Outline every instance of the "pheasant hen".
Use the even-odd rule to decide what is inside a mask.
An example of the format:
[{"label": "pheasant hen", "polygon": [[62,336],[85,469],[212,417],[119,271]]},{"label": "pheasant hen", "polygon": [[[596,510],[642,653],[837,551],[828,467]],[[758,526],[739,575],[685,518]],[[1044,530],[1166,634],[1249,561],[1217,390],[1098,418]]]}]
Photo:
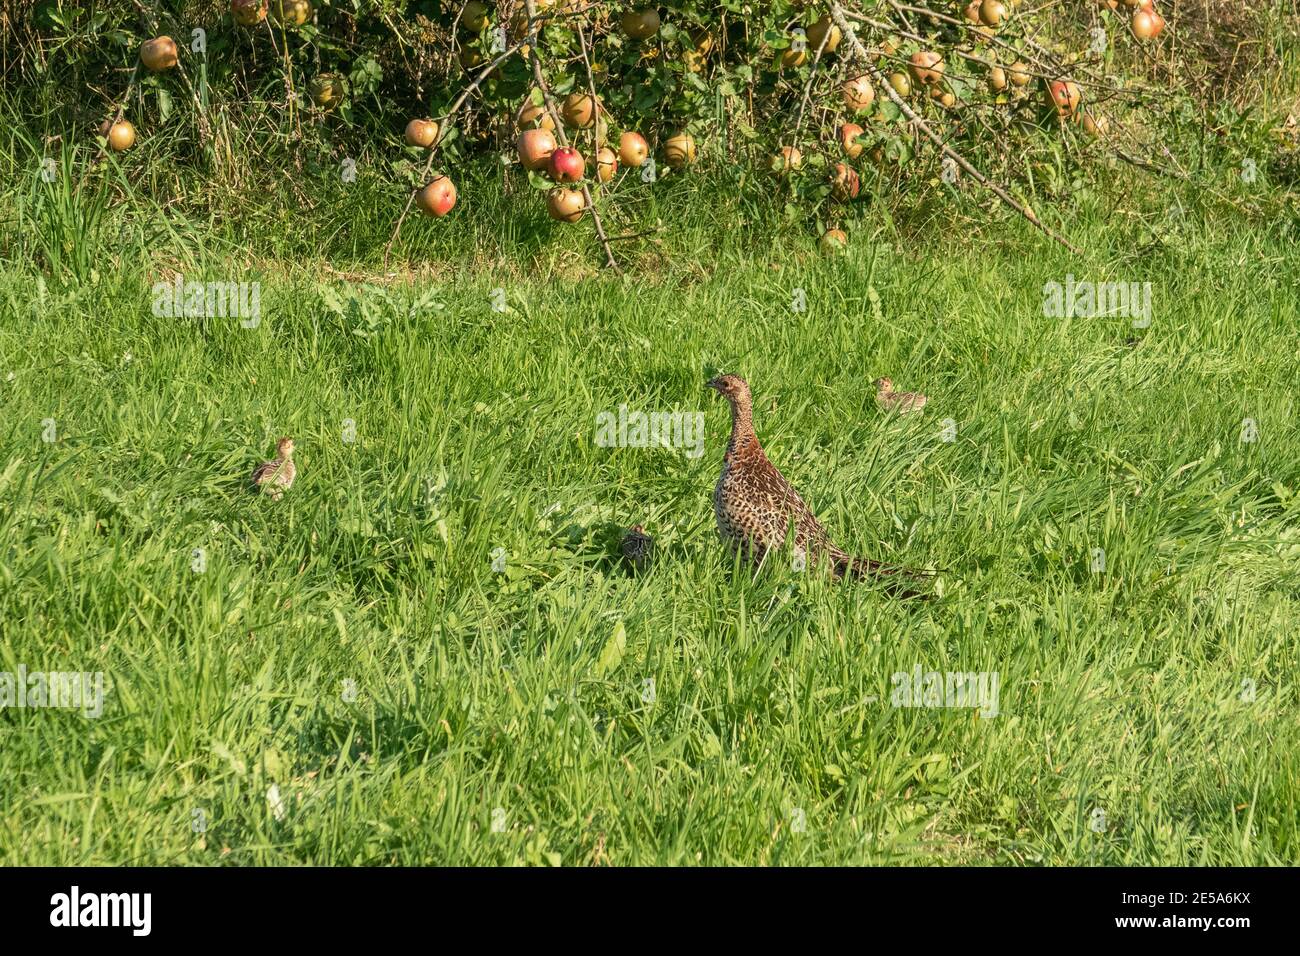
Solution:
[{"label": "pheasant hen", "polygon": [[292,438],[285,437],[278,439],[276,448],[277,458],[262,463],[253,471],[252,482],[255,488],[268,494],[274,500],[280,500],[283,496],[283,490],[291,487],[296,477],[296,466],[293,460],[294,442]]},{"label": "pheasant hen", "polygon": [[[793,528],[795,552],[804,554],[808,563],[829,562],[834,577],[880,577],[915,573],[892,567],[870,559],[852,556],[837,547],[792,485],[768,459],[760,445],[753,426],[751,390],[745,381],[736,375],[720,375],[707,384],[726,397],[731,407],[732,427],[721,473],[714,492],[714,509],[719,531],[725,543],[751,561],[758,563],[771,551],[783,547],[788,531]],[[912,590],[897,589],[910,596],[918,596]]]}]

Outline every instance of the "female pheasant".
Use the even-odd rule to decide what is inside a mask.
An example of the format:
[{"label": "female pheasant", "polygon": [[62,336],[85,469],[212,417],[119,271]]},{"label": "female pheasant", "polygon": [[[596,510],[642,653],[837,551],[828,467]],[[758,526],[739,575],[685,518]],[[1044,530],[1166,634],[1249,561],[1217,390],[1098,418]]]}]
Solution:
[{"label": "female pheasant", "polygon": [[[768,459],[758,441],[752,422],[752,398],[748,384],[736,375],[721,375],[707,383],[730,401],[732,427],[720,477],[714,492],[714,513],[724,542],[750,561],[759,562],[770,552],[783,546],[788,530],[793,527],[795,553],[805,555],[808,562],[829,561],[835,579],[912,573],[865,558],[855,557],[837,548],[795,489]],[[900,589],[905,595],[916,596],[916,592]]]},{"label": "female pheasant", "polygon": [[277,458],[262,463],[255,470],[252,476],[252,482],[259,491],[267,491],[273,500],[280,500],[283,496],[283,490],[291,487],[296,476],[296,467],[292,459],[294,448],[293,438],[283,437],[276,442]]},{"label": "female pheasant", "polygon": [[918,392],[905,392],[895,391],[892,382],[889,378],[879,378],[874,383],[878,390],[877,395],[877,400],[880,407],[887,411],[903,415],[921,411],[927,403],[928,399],[926,395]]}]

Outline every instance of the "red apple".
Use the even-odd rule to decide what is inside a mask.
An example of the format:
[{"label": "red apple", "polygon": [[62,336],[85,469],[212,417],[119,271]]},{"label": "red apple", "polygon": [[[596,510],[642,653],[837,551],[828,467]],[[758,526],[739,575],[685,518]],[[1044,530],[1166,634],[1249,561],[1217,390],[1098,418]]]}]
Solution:
[{"label": "red apple", "polygon": [[542,128],[532,128],[522,132],[518,138],[517,149],[521,164],[527,169],[539,171],[548,167],[551,154],[556,148],[555,138],[549,130]]},{"label": "red apple", "polygon": [[939,53],[931,51],[918,51],[909,59],[909,69],[915,82],[924,85],[930,85],[937,84],[942,78],[944,71],[943,57]]},{"label": "red apple", "polygon": [[1077,84],[1071,81],[1058,81],[1049,83],[1047,89],[1047,97],[1048,105],[1054,109],[1058,118],[1067,118],[1073,116],[1078,109],[1081,101],[1081,92]]},{"label": "red apple", "polygon": [[576,149],[569,147],[555,149],[550,156],[548,166],[551,178],[557,182],[564,183],[573,183],[582,179],[585,172],[585,160]]},{"label": "red apple", "polygon": [[839,133],[840,144],[846,156],[850,158],[857,158],[863,151],[864,145],[856,140],[865,133],[863,127],[855,123],[848,123],[841,126]]},{"label": "red apple", "polygon": [[841,162],[835,164],[831,172],[832,193],[833,197],[842,202],[849,201],[857,197],[860,187],[860,178],[853,168]]},{"label": "red apple", "polygon": [[1143,40],[1155,38],[1163,29],[1164,21],[1162,17],[1152,9],[1137,9],[1132,18],[1131,27],[1134,35]]},{"label": "red apple", "polygon": [[848,237],[844,231],[834,228],[826,231],[819,241],[819,247],[824,254],[837,254],[846,250],[848,243]]},{"label": "red apple", "polygon": [[419,207],[425,214],[437,217],[443,217],[453,208],[457,199],[456,189],[449,178],[445,176],[440,176],[429,183],[417,193],[416,202]]},{"label": "red apple", "polygon": [[776,175],[781,176],[792,170],[798,170],[802,164],[802,154],[798,147],[790,146],[783,146],[771,159],[769,165],[771,169]]}]

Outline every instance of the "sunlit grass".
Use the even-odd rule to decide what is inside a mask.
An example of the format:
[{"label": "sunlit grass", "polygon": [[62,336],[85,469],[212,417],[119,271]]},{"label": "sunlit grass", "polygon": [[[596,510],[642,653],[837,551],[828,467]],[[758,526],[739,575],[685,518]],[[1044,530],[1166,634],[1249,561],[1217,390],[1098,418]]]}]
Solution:
[{"label": "sunlit grass", "polygon": [[[813,237],[730,194],[704,197],[683,182],[645,216],[682,212],[660,245],[636,245],[626,281],[595,275],[587,231],[558,232],[533,211],[469,207],[449,224],[413,223],[394,277],[375,258],[387,234],[375,199],[354,198],[353,261],[303,258],[311,236],[280,222],[257,251],[138,209],[134,228],[68,268],[16,258],[0,272],[0,669],[103,671],[111,685],[101,717],[13,707],[0,715],[0,860],[9,863],[1284,863],[1297,857],[1297,465],[1295,247],[1259,224],[1196,215],[1158,225],[1160,240],[1135,249],[1129,219],[1083,206],[1070,224],[1081,261],[1010,224],[921,247],[881,219],[862,219],[845,258],[818,257]],[[943,572],[940,601],[899,603],[869,584],[835,585],[777,562],[757,576],[734,568],[716,544],[710,501],[729,422],[703,382],[719,368],[749,378],[764,446],[847,550]],[[155,318],[149,288],[169,268],[211,281],[261,281],[262,322]],[[706,454],[595,445],[595,416],[625,403],[642,411],[705,411]],[[891,675],[921,669],[998,672],[999,713],[890,707]],[[1153,320],[1043,316],[1043,284],[1070,276],[1153,284]],[[297,439],[299,480],[280,503],[251,494],[247,476],[283,433]],[[871,381],[882,374],[931,398],[923,416],[889,419],[876,408]],[[618,536],[638,522],[659,542],[653,569],[633,577],[616,561]]]}]

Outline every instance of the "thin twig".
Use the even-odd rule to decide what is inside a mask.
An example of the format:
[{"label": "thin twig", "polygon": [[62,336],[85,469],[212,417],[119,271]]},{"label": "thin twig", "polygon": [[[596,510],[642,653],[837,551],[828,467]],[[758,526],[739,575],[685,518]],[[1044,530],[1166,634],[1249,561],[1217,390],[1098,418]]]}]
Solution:
[{"label": "thin twig", "polygon": [[1184,181],[1190,181],[1190,176],[1180,171],[1149,162],[1133,155],[1121,149],[1116,148],[1114,152],[1117,157],[1125,162],[1149,172],[1171,177]]},{"label": "thin twig", "polygon": [[810,73],[804,88],[794,127],[794,141],[790,144],[796,147],[801,134],[803,121],[811,90],[823,52],[830,39],[830,32],[828,28],[823,35],[822,40],[815,52],[813,61],[810,68]]},{"label": "thin twig", "polygon": [[589,94],[593,105],[593,149],[596,155],[598,169],[598,152],[603,145],[604,131],[600,118],[600,113],[603,106],[597,98],[593,72],[585,32],[580,22],[576,27],[580,45],[581,56],[586,74]]},{"label": "thin twig", "polygon": [[104,142],[92,158],[86,169],[87,174],[95,168],[104,156],[108,147],[108,133],[111,132],[111,128],[121,122],[124,116],[125,106],[135,87],[140,65],[138,57],[129,79],[127,87],[118,105],[113,119],[109,124],[109,128],[103,136]]},{"label": "thin twig", "polygon": [[527,37],[506,50],[485,66],[466,88],[461,93],[445,113],[435,119],[437,130],[434,141],[428,149],[428,157],[422,173],[415,188],[411,191],[406,203],[395,224],[394,230],[385,247],[384,256],[384,267],[387,268],[392,247],[399,237],[402,226],[411,209],[417,194],[423,187],[431,171],[437,149],[444,137],[448,123],[485,79],[502,63],[525,45]]}]

